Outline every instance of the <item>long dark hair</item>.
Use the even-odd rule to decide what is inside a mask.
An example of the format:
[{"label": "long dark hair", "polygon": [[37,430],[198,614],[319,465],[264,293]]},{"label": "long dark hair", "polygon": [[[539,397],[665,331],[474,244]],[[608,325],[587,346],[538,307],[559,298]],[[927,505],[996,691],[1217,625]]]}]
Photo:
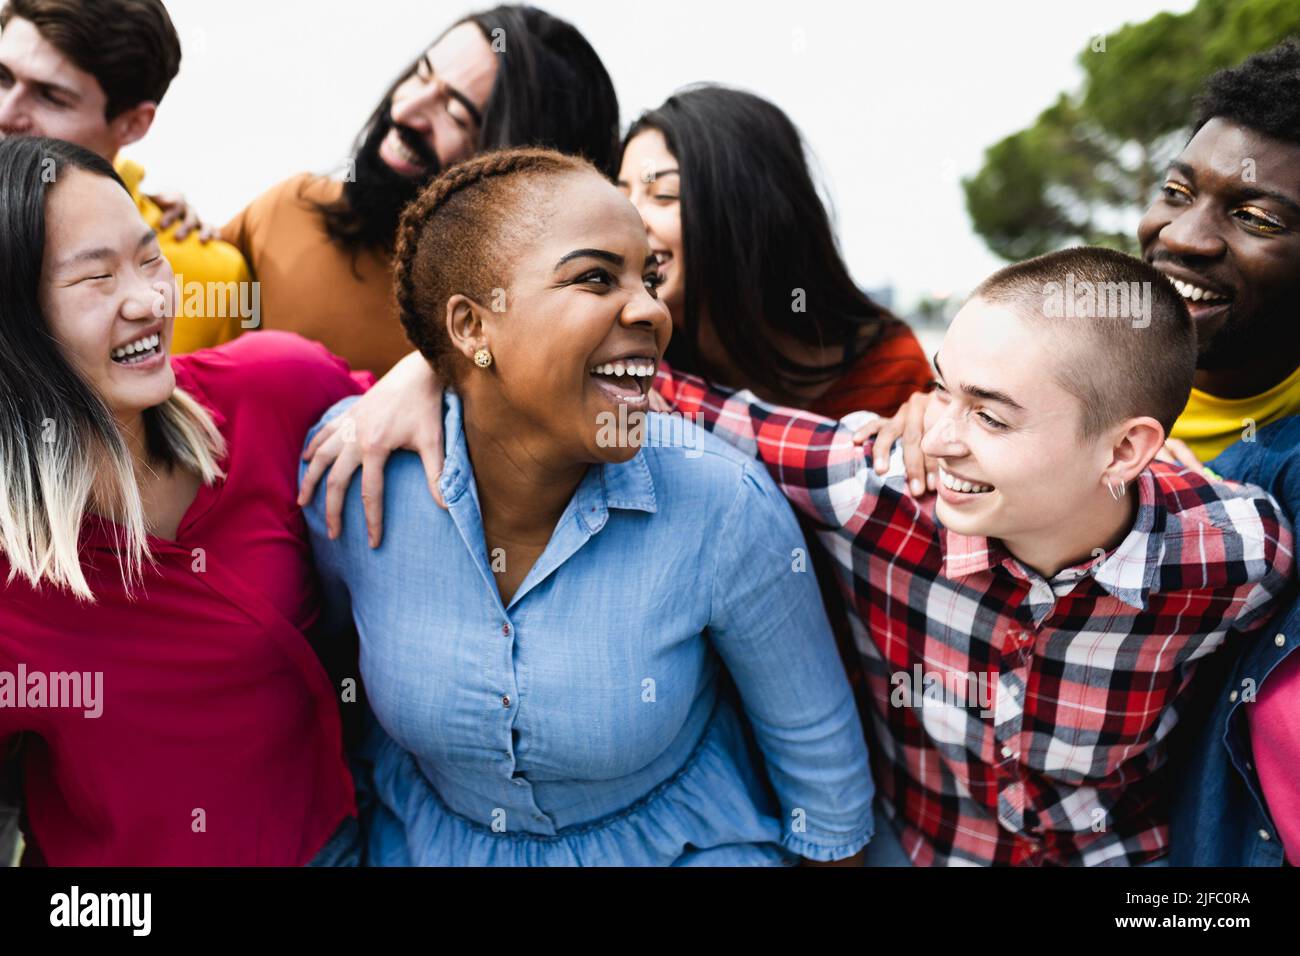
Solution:
[{"label": "long dark hair", "polygon": [[[673,337],[668,359],[684,369],[713,378],[718,376],[699,352],[700,317],[705,314],[733,366],[786,401],[796,401],[798,388],[837,379],[898,320],[856,286],[841,256],[828,212],[815,187],[799,131],[780,108],[756,95],[710,84],[682,89],[634,122],[623,143],[649,128],[661,132],[681,171],[680,202],[685,275],[684,330]],[[840,361],[822,366],[805,365],[784,354],[774,332],[809,345],[842,349]],[[803,292],[806,311],[796,309],[798,290]]]},{"label": "long dark hair", "polygon": [[[107,160],[86,149],[60,140],[25,136],[0,139],[0,503],[0,549],[10,564],[10,579],[21,574],[34,586],[50,582],[88,600],[93,598],[79,561],[78,534],[93,490],[109,499],[100,503],[123,530],[119,550],[123,583],[135,581],[149,556],[141,503],[129,452],[109,408],[63,354],[40,307],[39,294],[46,238],[46,212],[50,190],[72,168],[115,181],[129,197],[127,188]],[[144,412],[145,437],[152,458],[167,466],[181,464],[209,483],[221,474],[216,460],[225,447],[208,413],[178,388],[166,402]]]},{"label": "long dark hair", "polygon": [[[499,57],[497,75],[485,109],[476,152],[515,147],[542,147],[585,158],[612,179],[616,172],[619,153],[619,108],[613,84],[601,60],[581,33],[567,22],[531,6],[503,5],[462,18],[445,31],[470,22],[476,24]],[[401,209],[439,172],[436,159],[422,180],[408,180],[389,168],[378,155],[379,146],[391,127],[392,100],[397,88],[416,71],[417,59],[396,79],[355,140],[354,171],[337,202],[318,205],[330,237],[353,252],[370,247],[391,250]]]}]

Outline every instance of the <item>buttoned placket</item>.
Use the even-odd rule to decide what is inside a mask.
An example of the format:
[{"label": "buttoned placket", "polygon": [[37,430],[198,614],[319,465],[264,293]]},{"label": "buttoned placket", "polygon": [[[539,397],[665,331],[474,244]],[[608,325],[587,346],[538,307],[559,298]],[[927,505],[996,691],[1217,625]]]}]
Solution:
[{"label": "buttoned placket", "polygon": [[994,738],[994,766],[998,782],[998,817],[1001,825],[1017,836],[1017,862],[1030,863],[1042,852],[1039,843],[1025,832],[1026,793],[1022,770],[1021,740],[1025,699],[1030,680],[1029,675],[1034,660],[1034,646],[1042,625],[1055,608],[1057,596],[1050,584],[1009,558],[1003,566],[1017,581],[1020,602],[1008,609],[1008,618],[996,647],[1000,650],[998,684],[993,722]]},{"label": "buttoned placket", "polygon": [[[509,602],[504,605],[487,554],[485,535],[460,421],[460,401],[448,393],[446,422],[448,454],[441,487],[453,521],[478,570],[493,609],[492,622],[481,652],[485,674],[496,677],[494,695],[488,702],[487,718],[493,739],[500,739],[500,764],[516,797],[512,811],[528,816],[530,833],[554,836],[558,831],[553,819],[538,806],[532,784],[518,767],[515,743],[524,690],[519,684],[517,642],[527,637],[527,602],[530,594],[608,524],[610,507],[654,512],[655,504],[649,470],[640,456],[616,468],[627,470],[621,480],[615,475],[613,487],[607,486],[607,465],[589,470],[557,524],[549,542]],[[505,833],[511,832],[508,807]]]},{"label": "buttoned placket", "polygon": [[[495,577],[488,561],[481,518],[476,499],[467,482],[457,482],[457,490],[447,498],[448,508],[466,546],[470,549],[495,609],[489,641],[485,644],[487,672],[499,675],[490,720],[499,729],[493,734],[502,740],[501,765],[517,796],[516,812],[524,812],[530,820],[529,832],[555,836],[557,829],[554,820],[538,806],[532,783],[518,770],[514,744],[521,703],[516,664],[521,619],[527,619],[524,603],[533,590],[605,526],[609,515],[600,477],[585,479],[559,521],[551,540],[507,605],[503,605]],[[506,832],[510,832],[508,807],[507,812]]]}]

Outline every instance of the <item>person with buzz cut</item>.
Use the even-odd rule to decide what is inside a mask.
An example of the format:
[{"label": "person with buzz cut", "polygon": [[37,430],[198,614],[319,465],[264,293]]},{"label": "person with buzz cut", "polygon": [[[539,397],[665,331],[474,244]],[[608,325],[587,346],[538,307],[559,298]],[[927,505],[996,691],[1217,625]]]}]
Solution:
[{"label": "person with buzz cut", "polygon": [[242,307],[255,299],[240,292],[251,277],[241,252],[229,243],[209,240],[184,224],[171,225],[159,203],[140,189],[146,173],[139,164],[120,155],[121,149],[144,138],[152,126],[159,106],[181,63],[181,44],[162,0],[7,0],[0,13],[0,136],[46,136],[75,143],[111,161],[127,186],[144,221],[159,232],[159,245],[180,282],[184,308],[175,325],[172,353],[181,354],[227,342],[258,321]]},{"label": "person with buzz cut", "polygon": [[[1190,140],[1171,163],[1161,189],[1137,228],[1143,257],[1172,283],[1194,319],[1199,345],[1193,385],[1160,457],[1215,475],[1256,484],[1275,494],[1292,521],[1300,508],[1300,451],[1300,337],[1295,330],[1295,304],[1300,297],[1300,39],[1292,38],[1210,78],[1198,99]],[[1300,674],[1300,606],[1293,606],[1275,632],[1241,644],[1241,656],[1220,661],[1230,672],[1198,681],[1211,690],[1202,706],[1213,709],[1207,724],[1188,721],[1183,734],[1203,734],[1195,743],[1179,742],[1187,762],[1171,790],[1175,804],[1171,858],[1176,865],[1296,865],[1300,860]],[[872,421],[859,432],[859,439],[875,434],[875,468],[884,474],[894,439],[901,438],[907,480],[934,489],[937,464],[919,447],[930,396],[918,394],[888,422]]]},{"label": "person with buzz cut", "polygon": [[[935,359],[939,383],[927,413],[923,449],[940,463],[937,495],[908,495],[900,449],[883,477],[871,467],[871,447],[855,447],[851,426],[767,405],[745,392],[728,395],[689,377],[660,376],[661,392],[681,413],[702,414],[706,428],[762,460],[795,507],[824,526],[821,537],[838,562],[870,691],[876,777],[904,859],[916,865],[1025,864],[1141,865],[1161,861],[1169,851],[1167,744],[1187,705],[1187,690],[1201,661],[1263,629],[1288,593],[1293,569],[1291,526],[1271,496],[1255,488],[1222,483],[1154,460],[1190,391],[1196,358],[1196,332],[1180,296],[1151,266],[1107,249],[1071,249],[1008,267],[984,281],[954,320]],[[1140,282],[1153,290],[1150,317],[1049,317],[1044,289],[1059,288],[1072,276],[1077,283]],[[919,666],[926,672],[989,674],[995,687],[991,712],[927,700],[918,707],[893,705],[891,676]]]}]

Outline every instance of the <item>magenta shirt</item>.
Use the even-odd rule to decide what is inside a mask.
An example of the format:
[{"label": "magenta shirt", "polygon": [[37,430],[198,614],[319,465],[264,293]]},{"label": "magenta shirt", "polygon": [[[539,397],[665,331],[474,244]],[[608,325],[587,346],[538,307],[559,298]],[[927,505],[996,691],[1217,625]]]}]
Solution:
[{"label": "magenta shirt", "polygon": [[1252,747],[1257,773],[1266,802],[1283,844],[1287,861],[1293,866],[1300,865],[1300,654],[1292,653],[1280,662],[1262,685],[1257,701],[1247,709]]},{"label": "magenta shirt", "polygon": [[[12,689],[21,667],[26,677],[23,699],[0,700],[0,755],[18,732],[29,732],[23,769],[32,861],[59,865],[296,865],[310,861],[343,819],[356,813],[353,786],[343,753],[337,695],[304,633],[319,615],[317,585],[296,492],[298,463],[304,436],[325,410],[341,398],[363,391],[373,377],[350,374],[345,363],[317,344],[287,333],[257,332],[224,346],[173,359],[179,386],[208,408],[228,444],[224,481],[202,488],[181,522],[176,542],[149,540],[156,564],[131,599],[123,591],[110,522],[91,516],[82,531],[83,563],[97,600],[93,605],[47,587],[37,592],[19,578],[0,591],[0,696],[6,672]],[[59,673],[102,674],[102,693],[95,707],[33,706],[35,683]],[[46,700],[47,705],[72,701],[71,692]],[[0,555],[0,581],[9,573]]]}]

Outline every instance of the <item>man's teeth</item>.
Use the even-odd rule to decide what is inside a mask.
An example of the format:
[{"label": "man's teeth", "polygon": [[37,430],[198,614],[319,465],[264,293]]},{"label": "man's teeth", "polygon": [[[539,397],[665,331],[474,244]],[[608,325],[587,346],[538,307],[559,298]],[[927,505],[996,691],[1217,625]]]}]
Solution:
[{"label": "man's teeth", "polygon": [[120,360],[136,354],[147,352],[156,349],[160,343],[160,336],[155,333],[113,350],[110,357],[115,360]]},{"label": "man's teeth", "polygon": [[1170,280],[1181,296],[1192,301],[1205,301],[1209,302],[1218,301],[1228,301],[1226,296],[1203,289],[1171,277]]},{"label": "man's teeth", "polygon": [[940,476],[944,486],[953,491],[978,494],[992,492],[993,486],[976,484],[956,478],[940,468]]},{"label": "man's teeth", "polygon": [[403,161],[415,166],[422,166],[423,162],[422,158],[409,148],[399,137],[395,136],[392,144],[394,151]]},{"label": "man's teeth", "polygon": [[588,371],[590,375],[604,375],[618,377],[652,377],[655,373],[655,367],[653,361],[643,361],[634,359],[594,366]]}]

